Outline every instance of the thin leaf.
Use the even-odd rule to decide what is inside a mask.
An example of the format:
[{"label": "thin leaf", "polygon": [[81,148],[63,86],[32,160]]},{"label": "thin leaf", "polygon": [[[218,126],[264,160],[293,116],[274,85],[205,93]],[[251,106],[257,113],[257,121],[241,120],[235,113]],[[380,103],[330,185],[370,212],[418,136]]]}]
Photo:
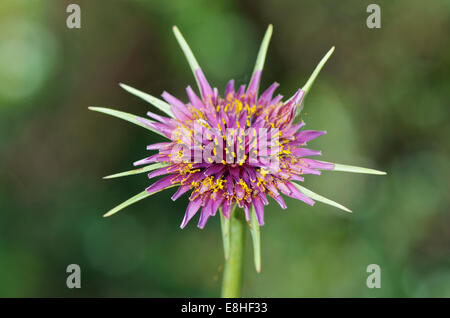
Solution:
[{"label": "thin leaf", "polygon": [[168,164],[162,163],[156,163],[140,168],[131,170],[115,174],[103,177],[103,179],[108,179],[126,176],[131,175],[138,174],[151,171],[168,166]]},{"label": "thin leaf", "polygon": [[196,80],[198,87],[201,93],[201,86],[197,78],[195,71],[201,68],[200,67],[192,51],[183,36],[179,30],[176,26],[173,26],[173,31],[178,42],[188,62]]},{"label": "thin leaf", "polygon": [[308,80],[302,89],[305,91],[305,95],[307,94],[310,88],[314,82],[316,78],[327,61],[334,51],[335,47],[333,46],[322,59],[316,67]]},{"label": "thin leaf", "polygon": [[294,182],[292,182],[303,194],[309,197],[314,200],[330,205],[351,213],[352,211],[344,206],[336,202],[326,198],[320,195],[315,193],[308,189]]},{"label": "thin leaf", "polygon": [[121,87],[128,92],[140,98],[153,105],[163,112],[170,116],[170,117],[174,118],[174,116],[171,110],[171,105],[153,96],[143,92],[125,84],[121,83],[119,83],[120,87]]},{"label": "thin leaf", "polygon": [[263,69],[267,51],[268,50],[268,46],[272,35],[273,28],[274,27],[270,24],[267,29],[262,42],[258,53],[257,58],[253,72],[253,76],[257,71],[262,71]]},{"label": "thin leaf", "polygon": [[256,213],[253,206],[252,207],[250,213],[251,213],[250,218],[249,226],[252,239],[254,255],[254,262],[256,270],[259,273],[261,270],[261,251],[260,232],[260,228],[259,224],[257,220]]},{"label": "thin leaf", "polygon": [[[334,171],[340,171],[356,173],[369,174],[382,175],[386,175],[387,173],[385,172],[372,169],[354,166],[341,164],[335,163],[330,163],[334,165]],[[331,162],[320,161],[325,163],[329,163]]]},{"label": "thin leaf", "polygon": [[105,214],[104,213],[103,217],[108,217],[118,212],[126,207],[135,203],[154,194],[155,194],[164,190],[178,185],[179,184],[174,184],[170,186],[159,191],[153,192],[154,193],[149,193],[145,190],[142,192],[134,196],[117,206],[112,209]]},{"label": "thin leaf", "polygon": [[[124,120],[135,124],[149,130],[154,132],[162,136],[168,138],[162,134],[162,133],[149,127],[143,123],[138,119],[142,117],[140,117],[132,114],[107,108],[99,107],[88,107],[89,110],[95,111],[110,115]],[[144,119],[150,122],[155,122],[153,121],[148,119]]]}]

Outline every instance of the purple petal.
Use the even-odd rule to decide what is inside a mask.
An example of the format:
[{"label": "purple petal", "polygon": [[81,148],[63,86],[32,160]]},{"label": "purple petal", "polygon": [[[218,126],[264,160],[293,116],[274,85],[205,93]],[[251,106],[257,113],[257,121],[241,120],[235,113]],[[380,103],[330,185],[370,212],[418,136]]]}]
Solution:
[{"label": "purple petal", "polygon": [[172,133],[173,129],[162,123],[152,122],[144,118],[138,117],[137,119],[144,124],[151,128],[160,132],[166,136],[170,138]]},{"label": "purple petal", "polygon": [[277,195],[279,196],[275,196],[274,199],[281,207],[282,209],[286,209],[287,207],[283,198],[281,195]]},{"label": "purple petal", "polygon": [[258,197],[254,197],[252,201],[255,208],[255,211],[259,225],[264,225],[264,205],[260,198]]},{"label": "purple petal", "polygon": [[198,225],[199,228],[202,229],[204,228],[208,220],[211,215],[211,200],[208,201],[208,202],[202,209]]},{"label": "purple petal", "polygon": [[302,128],[305,124],[303,121],[293,125],[285,130],[284,134],[288,136],[289,136],[295,133],[298,129]]},{"label": "purple petal", "polygon": [[257,70],[253,75],[247,90],[247,95],[253,99],[251,100],[256,100],[257,95],[261,78],[261,74],[262,72],[261,70]]},{"label": "purple petal", "polygon": [[164,91],[161,96],[173,107],[180,109],[180,110],[185,112],[188,113],[186,106],[184,103],[169,93],[165,91]]},{"label": "purple petal", "polygon": [[224,98],[226,99],[228,98],[230,94],[234,96],[235,92],[234,85],[234,80],[230,80],[227,84],[225,89],[225,93]]},{"label": "purple petal", "polygon": [[154,162],[157,162],[159,157],[160,157],[160,155],[159,153],[151,156],[137,161],[132,164],[135,166],[151,163]]},{"label": "purple petal", "polygon": [[222,214],[228,219],[230,217],[231,203],[229,200],[224,200],[222,206]]},{"label": "purple petal", "polygon": [[172,178],[173,180],[173,176],[171,175],[169,175],[157,181],[148,187],[146,190],[149,193],[154,193],[162,190],[168,187],[173,185]]},{"label": "purple petal", "polygon": [[308,167],[302,166],[301,169],[301,174],[308,174],[317,175],[321,175],[321,172]]},{"label": "purple petal", "polygon": [[212,203],[212,207],[211,214],[212,215],[214,216],[219,207],[222,203],[224,199],[223,196],[225,194],[221,193],[219,197],[215,199],[211,199]]},{"label": "purple petal", "polygon": [[240,169],[237,167],[233,167],[229,168],[230,173],[233,178],[236,181],[234,182],[239,182],[239,173]]},{"label": "purple petal", "polygon": [[241,85],[236,94],[236,98],[241,98],[241,96],[243,96],[245,92],[245,89],[246,85]]},{"label": "purple petal", "polygon": [[173,119],[168,117],[158,115],[151,112],[147,112],[147,116],[148,116],[156,120],[167,125],[171,125],[173,123]]},{"label": "purple petal", "polygon": [[305,91],[301,89],[299,89],[293,96],[289,101],[288,104],[297,105],[301,103],[303,96],[304,98],[305,92]]},{"label": "purple petal", "polygon": [[174,201],[175,201],[185,193],[191,189],[191,186],[189,185],[181,185],[176,192],[172,195],[171,199]]},{"label": "purple petal", "polygon": [[292,192],[289,194],[284,194],[291,197],[302,201],[312,206],[313,206],[315,202],[312,199],[305,195],[296,187],[291,183],[290,182],[286,182],[286,184],[290,190]]},{"label": "purple petal", "polygon": [[269,104],[271,105],[275,105],[279,103],[282,99],[283,97],[284,96],[279,94],[273,99],[272,100]]},{"label": "purple petal", "polygon": [[214,86],[213,93],[213,104],[216,105],[218,103],[219,93],[218,89],[215,87]]},{"label": "purple petal", "polygon": [[201,206],[202,202],[201,198],[200,196],[195,199],[189,202],[182,222],[180,226],[181,229],[182,227],[182,230],[197,212]]},{"label": "purple petal", "polygon": [[296,156],[300,157],[311,156],[319,156],[321,155],[321,151],[312,150],[307,148],[296,148],[292,150],[292,153]]},{"label": "purple petal", "polygon": [[306,159],[302,159],[308,166],[309,168],[327,170],[333,170],[334,168],[334,164],[325,162],[320,162],[312,159],[304,158]]},{"label": "purple petal", "polygon": [[226,181],[227,181],[226,184],[227,192],[229,195],[233,195],[234,191],[234,186],[233,179],[230,174],[229,176],[228,174]]},{"label": "purple petal", "polygon": [[215,174],[219,172],[224,169],[225,169],[224,165],[220,164],[216,165],[211,166],[204,171],[205,176],[210,176]]},{"label": "purple petal", "polygon": [[259,197],[265,206],[269,205],[269,202],[266,196],[266,193],[265,195],[262,191],[260,194],[259,192]]},{"label": "purple petal", "polygon": [[170,171],[171,168],[172,170],[175,166],[176,165],[172,165],[170,166],[164,167],[160,169],[156,170],[153,171],[148,174],[148,178],[151,179],[158,176],[164,175],[170,173],[174,173],[177,171]]},{"label": "purple petal", "polygon": [[168,142],[160,142],[162,143],[157,143],[150,145],[148,145],[146,149],[149,150],[153,150],[165,148],[165,147],[170,145],[170,143]]},{"label": "purple petal", "polygon": [[303,182],[304,180],[304,178],[300,176],[293,174],[295,175],[291,175],[291,180],[298,181],[299,181]]},{"label": "purple petal", "polygon": [[186,89],[187,94],[191,103],[196,109],[200,111],[204,111],[205,110],[205,106],[201,99],[197,96],[190,86],[189,85]]},{"label": "purple petal", "polygon": [[201,69],[200,68],[195,71],[195,75],[199,84],[200,88],[201,94],[204,100],[212,99],[214,95],[213,94],[213,90],[212,90],[210,85],[206,79]]},{"label": "purple petal", "polygon": [[276,81],[275,83],[274,83],[262,93],[259,99],[258,104],[265,105],[271,101],[274,92],[279,85]]},{"label": "purple petal", "polygon": [[191,119],[192,117],[191,113],[189,112],[185,104],[175,97],[168,93],[168,92],[164,91],[162,95],[163,98],[171,105],[171,109],[174,114],[176,118],[184,121],[188,119]]},{"label": "purple petal", "polygon": [[[248,205],[246,204],[243,206],[246,220],[248,223],[250,220],[250,209]],[[238,202],[241,203],[242,203],[242,201]],[[237,212],[236,210],[235,213]]]},{"label": "purple petal", "polygon": [[295,135],[296,139],[296,143],[304,144],[311,140],[312,140],[322,135],[326,134],[326,131],[305,130],[304,130]]}]

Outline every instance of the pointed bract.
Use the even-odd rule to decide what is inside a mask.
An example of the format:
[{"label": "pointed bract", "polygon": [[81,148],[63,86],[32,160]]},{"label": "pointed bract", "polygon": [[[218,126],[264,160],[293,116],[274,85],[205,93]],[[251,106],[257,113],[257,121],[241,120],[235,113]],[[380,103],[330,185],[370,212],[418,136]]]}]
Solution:
[{"label": "pointed bract", "polygon": [[293,183],[302,193],[311,198],[314,200],[330,205],[351,213],[352,211],[344,206],[336,202],[326,198],[318,194],[317,194],[310,190],[294,182]]},{"label": "pointed bract", "polygon": [[[221,229],[224,252],[225,259],[227,260],[229,259],[230,251],[230,219],[223,214],[222,208],[219,208],[220,212]],[[231,209],[232,214],[235,208],[235,204]]]},{"label": "pointed bract", "polygon": [[102,216],[104,217],[108,217],[118,212],[126,207],[135,203],[152,195],[156,193],[157,192],[151,193],[146,192],[148,191],[144,191],[134,196],[115,207]]},{"label": "pointed bract", "polygon": [[251,79],[248,87],[247,94],[254,96],[256,96],[258,92],[261,77],[261,73],[263,69],[265,61],[268,48],[272,34],[273,26],[270,24],[267,29],[263,39],[259,50]]},{"label": "pointed bract", "polygon": [[168,164],[162,163],[156,163],[154,164],[148,165],[148,166],[123,172],[107,176],[103,177],[103,179],[108,179],[115,178],[132,175],[137,174],[139,174],[152,171],[163,167],[168,166]]},{"label": "pointed bract", "polygon": [[122,83],[118,84],[125,90],[130,93],[144,100],[153,105],[163,112],[170,116],[170,117],[174,118],[174,116],[170,108],[169,104],[155,97],[143,92],[125,84]]},{"label": "pointed bract", "polygon": [[253,206],[250,212],[250,218],[249,227],[252,239],[252,242],[254,254],[254,262],[255,268],[258,273],[261,271],[261,248],[260,233],[260,229],[259,222],[258,222],[255,210]]},{"label": "pointed bract", "polygon": [[372,169],[368,168],[361,167],[349,165],[340,164],[336,163],[332,163],[324,161],[319,161],[327,164],[331,164],[335,167],[331,170],[337,171],[350,172],[354,173],[369,174],[382,175],[386,175],[387,173],[385,172]]},{"label": "pointed bract", "polygon": [[314,70],[313,72],[302,89],[305,91],[305,96],[309,91],[316,78],[320,72],[323,67],[331,56],[334,51],[335,47],[333,46],[326,54],[321,60]]},{"label": "pointed bract", "polygon": [[178,42],[188,62],[196,80],[198,86],[201,94],[204,99],[212,98],[213,92],[202,71],[191,49],[187,43],[183,36],[179,30],[175,25],[173,31]]},{"label": "pointed bract", "polygon": [[[314,70],[313,72],[305,84],[302,88],[305,92],[305,96],[309,91],[316,78],[327,61],[330,57],[334,51],[335,47],[333,46],[326,54],[321,60]],[[302,107],[297,108],[297,114],[295,115],[299,115],[302,109]]]},{"label": "pointed bract", "polygon": [[102,107],[88,107],[89,110],[95,111],[107,114],[117,118],[119,118],[137,125],[152,131],[162,136],[166,137],[164,134],[157,130],[144,123],[143,120],[150,122],[148,123],[153,123],[152,121],[135,115],[120,111]]}]

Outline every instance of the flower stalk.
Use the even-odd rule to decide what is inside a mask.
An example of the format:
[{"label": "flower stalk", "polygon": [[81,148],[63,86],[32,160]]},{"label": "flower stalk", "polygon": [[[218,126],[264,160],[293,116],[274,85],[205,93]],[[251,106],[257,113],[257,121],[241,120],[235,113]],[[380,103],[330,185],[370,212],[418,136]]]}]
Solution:
[{"label": "flower stalk", "polygon": [[230,214],[230,227],[229,238],[230,242],[229,251],[229,257],[225,261],[222,285],[221,296],[223,298],[237,298],[241,296],[243,269],[244,251],[245,246],[246,226],[247,226],[243,211],[241,209],[237,209]]}]

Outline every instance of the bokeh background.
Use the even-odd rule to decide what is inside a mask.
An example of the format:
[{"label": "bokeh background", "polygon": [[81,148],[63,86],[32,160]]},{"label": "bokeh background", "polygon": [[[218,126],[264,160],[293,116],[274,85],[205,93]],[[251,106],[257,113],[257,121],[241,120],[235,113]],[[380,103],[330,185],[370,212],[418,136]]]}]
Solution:
[{"label": "bokeh background", "polygon": [[[178,229],[187,203],[186,196],[174,203],[170,199],[172,190],[159,193],[105,220],[101,214],[145,188],[149,183],[145,175],[102,181],[101,176],[132,169],[132,162],[148,155],[145,146],[159,139],[148,131],[111,117],[88,111],[87,106],[103,106],[143,115],[152,107],[119,88],[119,81],[158,96],[165,90],[185,99],[185,87],[196,83],[171,31],[172,25],[178,25],[193,49],[209,80],[222,90],[229,78],[247,84],[264,31],[270,22],[275,26],[263,76],[263,87],[279,81],[281,94],[288,96],[305,83],[316,64],[333,44],[337,48],[307,96],[303,116],[309,129],[326,129],[329,133],[311,143],[312,149],[322,149],[324,160],[375,168],[389,172],[387,176],[360,175],[332,172],[306,178],[304,185],[353,209],[352,215],[319,203],[313,208],[289,198],[286,212],[273,203],[266,210],[266,224],[262,229],[262,274],[257,274],[253,268],[251,242],[247,240],[244,297],[450,297],[450,230],[449,197],[450,1],[376,1],[381,7],[382,29],[366,28],[367,5],[374,1],[266,1],[172,1],[2,0],[0,12],[0,296],[53,297],[214,297],[219,295],[223,258],[219,218],[212,218],[204,230],[196,229],[195,221],[183,230]],[[66,28],[66,7],[70,2],[81,5],[82,29]],[[66,288],[66,267],[73,263],[82,266],[82,289]],[[382,268],[382,289],[366,288],[366,266],[377,263]]]}]

